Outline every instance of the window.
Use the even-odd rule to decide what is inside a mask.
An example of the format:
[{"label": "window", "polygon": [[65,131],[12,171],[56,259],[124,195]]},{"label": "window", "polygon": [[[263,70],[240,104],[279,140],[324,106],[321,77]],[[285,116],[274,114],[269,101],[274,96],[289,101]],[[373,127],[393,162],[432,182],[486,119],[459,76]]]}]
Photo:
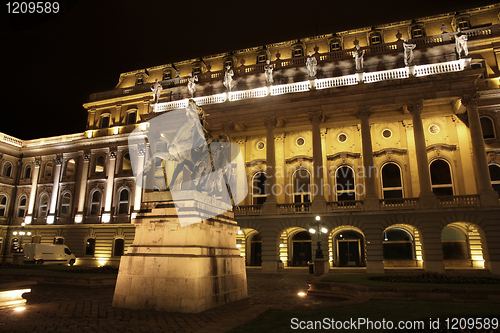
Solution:
[{"label": "window", "polygon": [[89,238],[86,240],[85,251],[85,255],[93,256],[95,253],[95,248],[96,240],[93,238]]},{"label": "window", "polygon": [[[63,245],[64,243],[64,238],[60,237],[54,237],[53,245],[54,244],[59,244]],[[69,254],[71,254],[70,252]]]},{"label": "window", "polygon": [[495,135],[494,124],[491,118],[487,117],[481,117],[480,120],[483,136],[484,139],[488,139],[497,137]]},{"label": "window", "polygon": [[8,199],[6,195],[4,194],[0,194],[0,217],[4,217],[6,216],[7,208]]},{"label": "window", "polygon": [[489,168],[490,177],[493,189],[499,193],[500,196],[500,166],[499,166],[495,164],[491,164],[488,166]]},{"label": "window", "polygon": [[129,190],[125,188],[119,192],[118,212],[119,215],[123,215],[128,214],[129,206]]},{"label": "window", "polygon": [[300,169],[295,172],[293,176],[294,192],[294,203],[304,203],[311,202],[310,193],[310,176],[309,172],[305,169]]},{"label": "window", "polygon": [[303,55],[303,49],[301,48],[297,48],[293,49],[292,53],[292,57],[302,57]]},{"label": "window", "polygon": [[124,255],[124,239],[120,238],[116,238],[114,242],[113,256],[118,257]]},{"label": "window", "polygon": [[101,192],[97,190],[96,190],[92,193],[91,197],[90,210],[90,215],[91,215],[95,216],[100,214],[101,196]]},{"label": "window", "polygon": [[469,22],[467,20],[464,20],[457,22],[457,27],[460,28],[461,31],[469,29]]},{"label": "window", "polygon": [[337,197],[337,201],[343,201],[354,200],[356,199],[355,194],[355,189],[354,172],[352,168],[345,166],[337,169],[336,174],[336,185],[335,190]]},{"label": "window", "polygon": [[18,202],[17,217],[23,217],[25,216],[27,200],[26,196],[22,195],[21,197],[20,195]]},{"label": "window", "polygon": [[419,38],[424,37],[424,28],[421,26],[417,26],[413,28],[411,32],[412,38]]},{"label": "window", "polygon": [[383,198],[386,199],[399,198],[403,198],[403,190],[401,176],[401,172],[399,166],[394,163],[388,163],[382,167],[382,186]]},{"label": "window", "polygon": [[406,230],[399,228],[393,228],[384,232],[383,237],[383,253],[384,259],[401,259],[414,260],[414,255],[413,238]]},{"label": "window", "polygon": [[122,170],[130,170],[132,169],[131,164],[130,154],[129,153],[125,153],[123,156],[122,163]]},{"label": "window", "polygon": [[104,172],[105,160],[104,156],[101,155],[96,158],[96,160],[94,172],[96,173],[100,173]]},{"label": "window", "polygon": [[257,59],[257,63],[265,63],[267,59],[267,54],[261,54],[259,55],[258,55]]},{"label": "window", "polygon": [[45,193],[41,195],[39,201],[38,213],[38,217],[45,217],[47,216],[48,200],[48,195]]},{"label": "window", "polygon": [[447,162],[443,160],[435,160],[430,166],[431,182],[433,193],[438,196],[442,196],[453,195],[453,188],[450,168]]},{"label": "window", "polygon": [[443,230],[441,234],[442,247],[443,251],[443,259],[447,260],[460,259],[469,259],[470,257],[468,249],[467,238],[464,232],[454,227],[450,227],[446,226]]},{"label": "window", "polygon": [[330,52],[341,50],[341,45],[340,40],[332,40],[330,43]]},{"label": "window", "polygon": [[66,217],[70,215],[71,207],[71,194],[70,192],[66,192],[62,195],[61,200],[61,208],[60,215]]},{"label": "window", "polygon": [[261,204],[263,204],[266,200],[267,196],[266,191],[266,181],[267,177],[265,173],[263,172],[259,172],[254,175],[252,182],[252,204],[256,205]]},{"label": "window", "polygon": [[108,115],[101,117],[100,128],[108,128],[110,124],[110,116]]},{"label": "window", "polygon": [[201,74],[202,72],[201,67],[193,67],[192,74],[193,72],[193,75]]},{"label": "window", "polygon": [[166,71],[168,72],[164,72],[163,75],[163,80],[167,80],[172,79],[172,72],[170,71]]},{"label": "window", "polygon": [[28,179],[31,178],[31,165],[27,165],[24,170],[23,177],[24,179]]},{"label": "window", "polygon": [[66,176],[70,176],[74,175],[75,171],[75,159],[69,159],[66,164],[66,168],[65,173]]},{"label": "window", "polygon": [[231,60],[227,60],[226,62],[225,60],[224,67],[224,68],[231,67],[233,67],[233,61]]},{"label": "window", "polygon": [[12,169],[13,167],[11,162],[8,161],[4,163],[2,172],[2,176],[9,178],[13,177],[12,176]]},{"label": "window", "polygon": [[382,39],[380,34],[379,33],[375,33],[370,36],[370,44],[373,45],[377,45],[382,43]]},{"label": "window", "polygon": [[144,83],[144,79],[141,75],[141,77],[138,77],[136,80],[136,85],[142,85]]},{"label": "window", "polygon": [[126,124],[135,124],[137,120],[137,112],[135,111],[131,111],[133,112],[128,112],[127,117]]},{"label": "window", "polygon": [[50,178],[52,176],[53,166],[52,162],[48,162],[45,164],[44,173],[44,178]]}]

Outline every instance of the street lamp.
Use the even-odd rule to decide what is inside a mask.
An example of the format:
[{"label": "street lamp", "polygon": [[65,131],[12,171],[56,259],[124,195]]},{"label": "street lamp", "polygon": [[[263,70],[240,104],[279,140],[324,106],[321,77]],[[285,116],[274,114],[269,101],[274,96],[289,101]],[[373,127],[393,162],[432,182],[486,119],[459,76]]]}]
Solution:
[{"label": "street lamp", "polygon": [[321,247],[321,241],[320,237],[321,233],[327,234],[328,230],[324,225],[319,222],[321,218],[319,217],[321,216],[316,216],[316,218],[315,218],[317,222],[311,224],[309,231],[312,234],[317,234],[317,247],[315,257],[315,259],[323,259],[324,257]]}]

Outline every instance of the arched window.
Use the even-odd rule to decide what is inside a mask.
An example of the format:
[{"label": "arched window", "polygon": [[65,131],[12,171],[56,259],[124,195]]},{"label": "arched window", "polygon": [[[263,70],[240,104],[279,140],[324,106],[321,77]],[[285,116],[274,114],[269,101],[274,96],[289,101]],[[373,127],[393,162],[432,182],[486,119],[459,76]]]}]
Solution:
[{"label": "arched window", "polygon": [[294,172],[293,178],[294,192],[294,203],[306,203],[311,201],[310,194],[311,191],[310,186],[310,176],[309,172],[305,169],[299,169]]},{"label": "arched window", "polygon": [[436,160],[431,163],[430,167],[431,181],[433,193],[438,196],[442,196],[453,195],[453,187],[450,168],[447,162],[443,160]]},{"label": "arched window", "polygon": [[26,209],[27,199],[25,195],[23,195],[19,197],[18,202],[17,217],[24,217],[25,215]]},{"label": "arched window", "polygon": [[307,266],[308,261],[311,261],[312,259],[311,236],[309,232],[305,231],[302,231],[295,234],[291,239],[292,243],[292,257],[291,266]]},{"label": "arched window", "polygon": [[480,118],[481,128],[482,128],[483,138],[486,139],[495,138],[495,132],[493,120],[490,118],[485,116]]},{"label": "arched window", "polygon": [[48,162],[45,164],[44,173],[44,178],[50,178],[52,176],[53,166],[52,162]]},{"label": "arched window", "polygon": [[64,244],[64,238],[60,237],[54,237],[53,245],[54,244]]},{"label": "arched window", "polygon": [[74,175],[75,171],[75,159],[69,159],[66,164],[65,174],[66,176],[70,176]]},{"label": "arched window", "polygon": [[122,188],[119,193],[118,212],[119,215],[123,215],[128,214],[129,206],[129,190],[126,188]]},{"label": "arched window", "polygon": [[6,195],[4,194],[0,194],[0,217],[4,217],[6,216],[7,208],[8,199]]},{"label": "arched window", "polygon": [[499,193],[500,195],[500,166],[499,166],[495,164],[491,164],[488,166],[489,168],[490,177],[493,189]]},{"label": "arched window", "polygon": [[105,160],[104,156],[101,155],[96,158],[95,167],[94,171],[96,172],[94,173],[100,173],[104,172],[105,162]]},{"label": "arched window", "polygon": [[60,213],[61,216],[65,216],[66,217],[70,215],[71,207],[71,193],[69,192],[64,192],[61,198],[61,202]]},{"label": "arched window", "polygon": [[398,165],[394,163],[388,163],[382,167],[382,184],[383,198],[386,199],[399,198],[403,198],[403,189],[402,184],[401,173],[400,169]]},{"label": "arched window", "polygon": [[463,232],[457,228],[448,226],[442,229],[441,237],[443,253],[443,259],[447,260],[460,259],[469,259],[470,255],[468,250],[467,237],[464,232]]},{"label": "arched window", "polygon": [[335,190],[337,197],[337,201],[341,201],[354,200],[356,199],[355,194],[355,187],[354,172],[352,168],[347,166],[337,168],[336,175],[336,185]]},{"label": "arched window", "polygon": [[9,178],[13,177],[12,176],[12,171],[13,167],[11,162],[7,161],[6,161],[3,166],[2,172],[2,176]]},{"label": "arched window", "polygon": [[108,113],[107,115],[105,115],[101,117],[100,126],[101,130],[103,128],[108,128],[110,124],[110,117]]},{"label": "arched window", "polygon": [[23,179],[30,179],[31,177],[31,165],[26,165],[24,171],[23,175]]},{"label": "arched window", "polygon": [[122,170],[127,171],[125,170],[130,170],[132,169],[130,155],[128,152],[124,154],[122,160]]},{"label": "arched window", "polygon": [[130,111],[132,112],[128,112],[127,115],[126,124],[135,124],[137,120],[137,112],[135,111]]},{"label": "arched window", "polygon": [[100,214],[101,198],[101,192],[97,190],[96,190],[91,194],[90,211],[90,215],[96,216]]},{"label": "arched window", "polygon": [[113,256],[118,257],[124,255],[124,239],[120,238],[116,238],[114,242],[113,251]]},{"label": "arched window", "polygon": [[254,175],[254,176],[252,180],[252,204],[256,205],[259,204],[263,204],[266,200],[267,196],[266,191],[266,181],[267,177],[265,173],[263,172],[259,172]]},{"label": "arched window", "polygon": [[38,210],[38,217],[45,217],[47,216],[48,202],[48,195],[45,193],[40,196]]},{"label": "arched window", "polygon": [[383,237],[383,251],[384,259],[404,259],[413,260],[414,256],[413,237],[406,230],[399,228],[392,228],[384,232]]},{"label": "arched window", "polygon": [[95,248],[96,242],[95,238],[89,238],[86,240],[85,251],[85,255],[93,256],[95,253]]}]

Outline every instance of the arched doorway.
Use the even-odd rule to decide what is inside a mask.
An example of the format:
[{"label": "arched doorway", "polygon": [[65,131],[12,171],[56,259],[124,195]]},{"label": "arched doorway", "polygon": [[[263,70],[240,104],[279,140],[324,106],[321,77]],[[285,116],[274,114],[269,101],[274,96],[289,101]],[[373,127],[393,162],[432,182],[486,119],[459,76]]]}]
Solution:
[{"label": "arched doorway", "polygon": [[250,237],[250,259],[249,266],[261,266],[262,260],[262,243],[260,235],[257,233]]},{"label": "arched doorway", "polygon": [[311,235],[306,231],[302,231],[297,233],[292,236],[292,255],[291,266],[298,267],[303,267],[308,265],[308,261],[312,260]]},{"label": "arched doorway", "polygon": [[337,266],[365,266],[364,241],[364,236],[360,233],[354,230],[345,229],[336,233],[334,237],[335,252],[334,263]]}]

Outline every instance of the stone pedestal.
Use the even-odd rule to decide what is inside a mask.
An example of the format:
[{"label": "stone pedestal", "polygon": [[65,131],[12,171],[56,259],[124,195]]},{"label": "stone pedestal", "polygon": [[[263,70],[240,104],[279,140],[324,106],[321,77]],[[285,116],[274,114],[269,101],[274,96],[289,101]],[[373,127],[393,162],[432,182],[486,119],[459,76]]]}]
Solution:
[{"label": "stone pedestal", "polygon": [[[175,205],[167,192],[158,192],[146,193],[141,209],[134,221],[136,228],[134,243],[129,247],[127,255],[122,256],[113,301],[113,307],[189,313],[197,313],[221,305],[242,299],[247,297],[245,261],[236,245],[236,235],[239,228],[234,220],[232,212],[226,212],[214,217],[209,217],[211,212],[218,211],[217,202],[214,198],[206,197],[196,191],[187,191],[181,203],[176,197]],[[180,226],[179,215],[183,218],[205,216],[203,222]],[[178,213],[175,206],[182,207]]]},{"label": "stone pedestal", "polygon": [[385,273],[385,269],[383,261],[379,260],[371,260],[366,262],[366,273],[371,274],[376,274]]},{"label": "stone pedestal", "polygon": [[319,276],[323,275],[328,274],[329,270],[329,261],[326,259],[313,259],[314,265],[314,275]]}]

